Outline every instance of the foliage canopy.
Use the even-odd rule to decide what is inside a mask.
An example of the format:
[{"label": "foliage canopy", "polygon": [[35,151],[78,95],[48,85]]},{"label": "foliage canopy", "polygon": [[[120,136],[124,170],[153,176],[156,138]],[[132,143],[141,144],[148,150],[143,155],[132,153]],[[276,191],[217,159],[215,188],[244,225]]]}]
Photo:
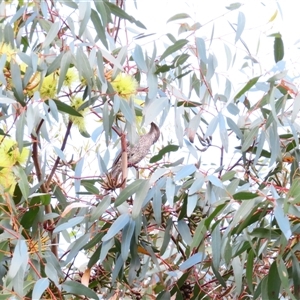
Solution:
[{"label": "foliage canopy", "polygon": [[[202,299],[300,299],[300,250],[299,119],[300,99],[295,78],[284,68],[284,40],[279,32],[268,32],[264,38],[273,39],[274,68],[262,72],[259,57],[243,38],[246,26],[246,16],[240,3],[234,3],[226,7],[228,13],[230,38],[225,40],[216,35],[213,25],[209,39],[201,32],[205,27],[183,12],[169,18],[168,23],[179,23],[177,36],[169,33],[164,36],[165,45],[145,32],[144,24],[126,12],[124,1],[36,1],[27,3],[20,1],[1,1],[0,54],[0,81],[1,85],[0,108],[0,299]],[[135,165],[130,165],[131,150],[143,139],[152,121],[160,127],[160,137],[155,136],[150,153]],[[114,178],[109,175],[117,151],[122,167],[121,175]],[[274,13],[269,23],[277,19]]]}]

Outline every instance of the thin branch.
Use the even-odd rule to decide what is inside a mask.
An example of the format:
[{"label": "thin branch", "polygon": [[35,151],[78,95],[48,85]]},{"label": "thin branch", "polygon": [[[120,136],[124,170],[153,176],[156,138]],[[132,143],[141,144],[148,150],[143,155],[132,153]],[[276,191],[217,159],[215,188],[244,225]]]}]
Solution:
[{"label": "thin branch", "polygon": [[[47,188],[49,188],[51,181],[55,173],[60,161],[60,157],[58,156],[57,156],[56,160],[49,176],[48,177],[46,184]],[[70,120],[67,126],[67,129],[64,137],[62,145],[60,149],[61,151],[65,151],[64,150],[66,146],[67,140],[70,134],[70,131],[73,123]]]}]

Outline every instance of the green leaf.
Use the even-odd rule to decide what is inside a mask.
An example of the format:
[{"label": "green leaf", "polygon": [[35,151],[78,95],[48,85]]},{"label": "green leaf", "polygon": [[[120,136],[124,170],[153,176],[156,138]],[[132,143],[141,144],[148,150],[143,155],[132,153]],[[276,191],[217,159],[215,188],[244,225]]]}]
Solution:
[{"label": "green leaf", "polygon": [[196,171],[197,170],[194,164],[188,164],[190,165],[186,165],[181,168],[176,174],[174,179],[175,181],[179,181],[190,175]]},{"label": "green leaf", "polygon": [[206,51],[206,47],[204,39],[197,37],[196,36],[195,43],[196,41],[196,46],[198,54],[198,59],[202,61],[203,61],[203,63],[207,64],[208,62]]},{"label": "green leaf", "polygon": [[145,125],[147,125],[149,124],[156,119],[159,114],[170,105],[170,102],[168,98],[167,97],[163,97],[161,98],[153,99],[144,109],[143,114],[145,117]]},{"label": "green leaf", "polygon": [[40,299],[44,292],[49,286],[49,282],[50,283],[48,278],[41,278],[37,280],[34,286],[32,293],[32,299]]},{"label": "green leaf", "polygon": [[130,219],[126,226],[124,228],[122,232],[122,237],[121,252],[121,256],[124,262],[127,260],[132,237],[134,232],[135,227],[135,223],[134,221]]},{"label": "green leaf", "polygon": [[255,254],[252,248],[248,253],[247,261],[246,266],[246,275],[247,285],[249,289],[252,294],[254,293],[253,284],[253,269]]},{"label": "green leaf", "polygon": [[17,177],[17,181],[23,196],[26,199],[28,199],[29,195],[29,185],[28,181],[27,176],[24,170],[21,166],[17,165],[13,167],[13,171],[16,177]]},{"label": "green leaf", "polygon": [[[271,266],[269,271],[268,278],[268,293],[269,299],[278,299],[280,291],[281,283],[277,268],[277,264],[276,261],[274,261]],[[299,263],[298,264],[299,266]],[[299,279],[300,281],[300,278]]]},{"label": "green leaf", "polygon": [[171,298],[170,292],[168,291],[164,291],[160,293],[159,294],[156,299],[159,300],[170,300]]},{"label": "green leaf", "polygon": [[241,262],[239,257],[237,256],[235,257],[234,257],[232,261],[232,265],[234,276],[236,287],[236,292],[238,296],[241,293],[242,289],[243,271],[244,271],[243,266]]},{"label": "green leaf", "polygon": [[76,56],[76,65],[77,69],[79,72],[79,74],[83,76],[86,81],[87,81],[88,85],[92,85],[92,79],[94,76],[90,63],[87,56],[83,50],[82,47],[78,47],[77,49]]},{"label": "green leaf", "polygon": [[87,30],[87,25],[89,21],[91,18],[91,3],[89,2],[79,2],[78,4],[79,22],[80,24],[78,36],[81,37],[83,33]]},{"label": "green leaf", "polygon": [[238,99],[253,87],[257,82],[260,77],[261,76],[256,76],[258,77],[255,77],[248,81],[246,85],[239,91],[241,92],[238,92],[234,98],[234,100],[237,100]]},{"label": "green leaf", "polygon": [[284,46],[283,41],[280,34],[278,35],[280,36],[275,37],[274,42],[274,58],[276,63],[281,60],[283,59],[284,55]]},{"label": "green leaf", "polygon": [[[67,113],[67,114],[78,117],[82,117],[82,115],[80,113],[70,106],[58,100],[53,100],[53,101],[56,105],[58,110],[61,112]],[[49,100],[45,100],[46,104],[49,104]]]},{"label": "green leaf", "polygon": [[237,8],[241,7],[242,4],[237,2],[235,3],[233,3],[228,6],[226,6],[226,10],[227,9],[232,11],[233,10],[239,9]]},{"label": "green leaf", "polygon": [[65,282],[61,284],[63,290],[67,292],[68,293],[76,295],[83,295],[91,299],[93,299],[98,300],[99,298],[95,292],[89,288],[82,284],[76,281],[65,281]]},{"label": "green leaf", "polygon": [[107,233],[103,236],[102,241],[104,242],[108,241],[113,238],[116,234],[124,228],[130,220],[130,216],[127,214],[122,214],[114,221],[112,225],[109,229]]},{"label": "green leaf", "polygon": [[177,14],[173,16],[169,19],[168,18],[167,23],[171,22],[171,21],[187,18],[191,18],[190,15],[189,15],[185,13],[180,13],[178,14]]},{"label": "green leaf", "polygon": [[236,200],[249,200],[254,198],[259,197],[259,195],[255,193],[247,192],[246,192],[242,191],[244,192],[239,192],[233,195],[233,199]]},{"label": "green leaf", "polygon": [[178,50],[182,49],[188,42],[188,40],[184,39],[182,39],[175,42],[175,43],[167,48],[162,55],[161,54],[160,61],[161,61],[171,54],[177,51]]},{"label": "green leaf", "polygon": [[18,64],[14,62],[11,62],[10,64],[11,76],[13,78],[12,85],[12,89],[16,98],[17,101],[23,106],[25,106],[24,98],[23,87],[21,76],[20,68]]},{"label": "green leaf", "polygon": [[[93,24],[98,37],[104,46],[108,49],[108,45],[105,33],[105,28],[102,24],[102,22],[99,16],[95,10],[93,8],[91,11],[91,20]],[[98,53],[100,52],[99,50]],[[99,2],[98,0],[97,2]]]},{"label": "green leaf", "polygon": [[144,29],[148,29],[139,21],[138,21],[133,17],[129,15],[123,10],[119,8],[119,7],[112,3],[108,2],[105,1],[104,4],[109,7],[110,12],[116,16],[129,21],[130,22],[135,24],[139,27]]},{"label": "green leaf", "polygon": [[190,257],[184,262],[179,266],[179,270],[182,271],[183,271],[189,268],[194,266],[202,261],[204,257],[203,253],[197,253],[195,254],[194,254]]},{"label": "green leaf", "polygon": [[152,157],[149,162],[152,163],[154,163],[162,159],[165,154],[171,152],[176,152],[179,148],[179,146],[178,145],[174,145],[170,144],[166,146],[161,149],[158,153],[158,154]]},{"label": "green leaf", "polygon": [[213,264],[216,269],[219,269],[220,262],[221,258],[222,240],[220,228],[220,224],[217,224],[211,235],[212,240],[211,244],[212,250]]},{"label": "green leaf", "polygon": [[7,275],[7,285],[16,276],[20,269],[20,268],[24,268],[24,270],[27,266],[28,260],[28,250],[26,242],[24,239],[18,239],[13,254],[12,259],[10,263],[9,268]]},{"label": "green leaf", "polygon": [[42,45],[43,50],[44,49],[49,46],[51,42],[55,39],[60,28],[60,22],[55,22],[54,24],[53,22],[48,32],[47,33],[45,40]]},{"label": "green leaf", "polygon": [[33,223],[39,211],[39,207],[35,206],[31,207],[30,207],[28,211],[26,211],[21,220],[20,223],[25,229],[28,229],[33,226]]},{"label": "green leaf", "polygon": [[[294,253],[292,253],[292,274],[294,286],[294,294],[296,298],[296,299],[300,299],[300,266],[298,258],[296,257]],[[278,284],[277,282],[278,289],[279,288],[280,284],[280,280],[279,282],[279,287]]]},{"label": "green leaf", "polygon": [[138,186],[138,187],[134,200],[132,210],[132,218],[135,219],[139,217],[141,213],[142,206],[146,197],[148,191],[150,187],[150,180],[144,180],[138,179],[141,180]]},{"label": "green leaf", "polygon": [[280,198],[276,200],[276,205],[274,209],[274,215],[278,224],[279,227],[286,238],[288,241],[292,234],[291,230],[288,216],[284,213],[282,206],[283,199]]},{"label": "green leaf", "polygon": [[132,52],[132,56],[141,72],[147,72],[148,70],[148,68],[145,61],[143,51],[141,46],[137,44],[133,53]]},{"label": "green leaf", "polygon": [[120,99],[120,110],[123,114],[126,120],[127,121],[131,124],[134,124],[135,120],[134,112],[133,111],[129,105],[127,101],[121,98]]},{"label": "green leaf", "polygon": [[241,35],[244,30],[245,26],[245,15],[241,12],[239,12],[238,17],[237,29],[236,32],[235,43],[239,40]]},{"label": "green leaf", "polygon": [[63,56],[61,60],[60,67],[59,77],[57,90],[57,94],[59,94],[60,91],[66,76],[68,70],[70,65],[71,61],[72,54],[71,51],[67,51]]},{"label": "green leaf", "polygon": [[116,199],[114,205],[114,207],[116,207],[120,205],[127,200],[135,193],[138,191],[141,185],[145,181],[142,179],[138,179],[134,181],[124,189],[123,189],[119,195]]},{"label": "green leaf", "polygon": [[259,126],[255,126],[257,127],[252,128],[250,132],[248,133],[245,139],[245,140],[242,145],[241,151],[244,152],[248,150],[250,146],[252,146],[254,142],[257,137],[258,132],[259,130]]},{"label": "green leaf", "polygon": [[62,231],[73,227],[79,224],[84,220],[84,216],[79,216],[70,219],[65,223],[58,225],[53,231],[53,233],[58,233]]}]

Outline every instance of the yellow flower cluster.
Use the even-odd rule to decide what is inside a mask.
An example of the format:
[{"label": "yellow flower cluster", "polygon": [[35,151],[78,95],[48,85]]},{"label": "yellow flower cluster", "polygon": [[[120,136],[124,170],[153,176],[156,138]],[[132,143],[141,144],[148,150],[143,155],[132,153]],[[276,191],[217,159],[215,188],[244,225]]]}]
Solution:
[{"label": "yellow flower cluster", "polygon": [[72,121],[75,126],[77,126],[80,132],[84,132],[85,130],[85,121],[84,117],[88,111],[88,108],[86,108],[82,110],[78,110],[78,109],[84,102],[81,98],[77,97],[73,99],[72,100],[71,106],[80,113],[83,117],[80,117],[69,115],[69,120]]},{"label": "yellow flower cluster", "polygon": [[138,83],[137,82],[131,75],[123,73],[119,73],[115,79],[111,82],[111,84],[114,90],[118,95],[120,97],[124,99],[129,100],[131,96],[135,95],[137,92]]},{"label": "yellow flower cluster", "polygon": [[3,43],[0,43],[0,56],[4,55],[5,53],[6,55],[6,59],[8,63],[9,61],[10,63],[11,59],[15,58],[16,52],[17,52],[15,48],[14,50],[8,43],[1,42]]},{"label": "yellow flower cluster", "polygon": [[29,153],[29,148],[23,148],[21,152],[20,152],[16,141],[12,139],[6,138],[0,143],[0,187],[2,188],[0,191],[3,190],[7,191],[9,194],[13,195],[16,183],[16,179],[12,169],[13,165],[21,164],[25,163],[28,157]]},{"label": "yellow flower cluster", "polygon": [[56,94],[57,86],[57,77],[55,73],[53,73],[45,77],[39,90],[41,99],[45,99],[49,98],[51,99],[55,98]]},{"label": "yellow flower cluster", "polygon": [[72,84],[74,84],[77,80],[78,82],[78,75],[75,68],[69,68],[67,72],[64,80],[63,85],[69,88],[71,88]]}]

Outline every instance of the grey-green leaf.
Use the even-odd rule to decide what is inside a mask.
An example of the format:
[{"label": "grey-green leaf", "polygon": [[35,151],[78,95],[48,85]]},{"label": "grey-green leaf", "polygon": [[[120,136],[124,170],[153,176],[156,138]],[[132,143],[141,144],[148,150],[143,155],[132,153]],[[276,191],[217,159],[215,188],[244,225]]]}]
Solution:
[{"label": "grey-green leaf", "polygon": [[182,39],[175,42],[175,43],[167,48],[162,55],[161,54],[160,61],[161,61],[171,54],[183,48],[188,42],[188,40],[184,39]]}]

